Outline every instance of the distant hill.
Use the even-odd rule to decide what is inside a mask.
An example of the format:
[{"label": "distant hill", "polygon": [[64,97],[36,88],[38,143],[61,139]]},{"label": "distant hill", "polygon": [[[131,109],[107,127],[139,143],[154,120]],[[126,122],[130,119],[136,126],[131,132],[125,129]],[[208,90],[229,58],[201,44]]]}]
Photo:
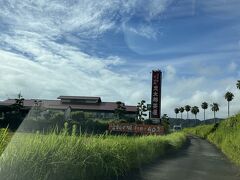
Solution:
[{"label": "distant hill", "polygon": [[[205,125],[206,124],[210,124],[214,123],[214,118],[210,119],[205,120]],[[216,122],[220,122],[226,119],[220,118],[216,118]],[[204,121],[202,121],[203,122],[204,124]]]},{"label": "distant hill", "polygon": [[[171,128],[174,126],[172,125],[180,125],[181,123],[182,127],[192,127],[196,125],[205,124],[210,124],[214,123],[214,119],[212,118],[213,119],[208,119],[204,121],[200,121],[199,119],[195,120],[196,119],[189,119],[185,120],[187,119],[173,118],[169,118],[169,120]],[[221,118],[216,118],[216,122],[219,122],[225,119]]]}]

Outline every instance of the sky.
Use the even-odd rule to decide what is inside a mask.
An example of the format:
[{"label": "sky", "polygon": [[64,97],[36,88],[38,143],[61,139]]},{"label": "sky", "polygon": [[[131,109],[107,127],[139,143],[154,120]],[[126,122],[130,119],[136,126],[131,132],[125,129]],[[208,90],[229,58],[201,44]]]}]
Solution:
[{"label": "sky", "polygon": [[[200,106],[205,101],[209,103],[218,102],[221,108],[216,117],[227,117],[227,102],[224,98],[225,92],[230,91],[236,95],[230,105],[232,115],[240,111],[240,91],[236,87],[236,83],[240,76],[240,25],[239,21],[240,15],[240,0],[234,0],[136,0],[116,0],[112,1],[106,0],[21,0],[0,0],[0,101],[9,98],[15,98],[20,91],[25,98],[32,98],[55,99],[60,95],[87,96],[100,96],[103,101],[122,101],[129,105],[135,105],[143,99],[150,103],[151,87],[151,70],[160,69],[163,73],[162,112],[174,117],[174,108],[187,105],[194,106]],[[209,108],[206,113],[208,118],[212,118],[213,114]],[[199,119],[203,119],[203,112],[200,107]]]}]

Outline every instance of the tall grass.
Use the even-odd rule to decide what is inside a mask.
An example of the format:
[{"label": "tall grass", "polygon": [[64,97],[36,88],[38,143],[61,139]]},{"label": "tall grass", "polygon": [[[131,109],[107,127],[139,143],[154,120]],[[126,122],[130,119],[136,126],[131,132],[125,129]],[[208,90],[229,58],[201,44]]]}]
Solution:
[{"label": "tall grass", "polygon": [[2,128],[1,130],[0,128],[0,156],[2,154],[5,148],[10,140],[9,134],[7,128],[6,129]]},{"label": "tall grass", "polygon": [[240,166],[240,114],[237,115],[232,117],[220,123],[218,128],[217,129],[217,130],[210,134],[209,133],[208,140],[211,142],[217,145],[230,159]]},{"label": "tall grass", "polygon": [[214,125],[201,125],[199,126],[194,127],[190,128],[187,128],[183,129],[184,132],[188,134],[192,134],[198,136],[202,138],[206,138],[214,129]]},{"label": "tall grass", "polygon": [[176,133],[165,136],[146,136],[138,137],[116,136],[104,135],[96,136],[82,135],[78,136],[74,135],[70,136],[62,134],[58,135],[52,133],[47,135],[16,133],[0,158],[0,177],[3,179],[32,179],[36,180],[41,179],[96,179],[108,179],[123,175],[134,168],[138,168],[143,164],[151,162],[157,157],[163,155],[172,149],[179,149],[185,140],[185,135],[182,133]]},{"label": "tall grass", "polygon": [[201,126],[189,129],[188,128],[183,131],[202,137],[206,138],[211,142],[221,149],[224,154],[231,160],[235,163],[240,166],[240,114],[238,114],[223,121],[219,123],[219,125],[214,128],[213,125]]}]

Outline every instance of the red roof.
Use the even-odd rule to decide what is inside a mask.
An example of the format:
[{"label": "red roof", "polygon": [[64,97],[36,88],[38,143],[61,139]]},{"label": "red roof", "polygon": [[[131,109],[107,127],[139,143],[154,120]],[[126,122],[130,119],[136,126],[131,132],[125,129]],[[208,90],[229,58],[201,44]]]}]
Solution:
[{"label": "red roof", "polygon": [[[82,110],[101,111],[114,111],[117,107],[117,106],[116,102],[104,102],[93,104],[65,104],[61,103],[61,100],[50,100],[32,99],[25,99],[24,102],[24,106],[30,108],[35,105],[35,101],[37,100],[42,101],[42,106],[46,108],[53,109],[63,109],[61,110],[67,109],[70,105],[73,110]],[[126,111],[130,113],[134,113],[137,111],[137,107],[135,106],[130,106],[126,105]],[[0,102],[0,105],[11,105],[15,103],[15,100],[13,99],[10,99]]]}]

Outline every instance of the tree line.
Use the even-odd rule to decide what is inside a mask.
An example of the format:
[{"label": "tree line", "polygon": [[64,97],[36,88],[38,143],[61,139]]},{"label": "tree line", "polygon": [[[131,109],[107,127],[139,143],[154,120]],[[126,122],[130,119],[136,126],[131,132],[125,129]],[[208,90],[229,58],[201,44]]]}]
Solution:
[{"label": "tree line", "polygon": [[[185,110],[187,113],[187,119],[189,119],[189,112],[191,112],[195,117],[195,122],[196,124],[197,115],[200,111],[199,107],[197,106],[193,106],[191,107],[190,105],[186,105],[183,107],[175,108],[174,111],[176,115],[176,118],[178,118],[178,114],[180,113],[182,120],[182,115]],[[228,103],[228,118],[230,115],[230,103],[234,98],[234,94],[231,92],[229,91],[225,93],[224,97]],[[214,123],[216,123],[216,111],[217,113],[220,109],[220,105],[216,102],[213,102],[211,105],[210,103],[211,111],[213,111],[214,119]],[[204,113],[204,122],[206,119],[205,113],[208,108],[209,108],[209,104],[206,102],[202,102],[201,107],[203,109]],[[240,91],[240,80],[238,80],[236,84],[236,86]]]}]

